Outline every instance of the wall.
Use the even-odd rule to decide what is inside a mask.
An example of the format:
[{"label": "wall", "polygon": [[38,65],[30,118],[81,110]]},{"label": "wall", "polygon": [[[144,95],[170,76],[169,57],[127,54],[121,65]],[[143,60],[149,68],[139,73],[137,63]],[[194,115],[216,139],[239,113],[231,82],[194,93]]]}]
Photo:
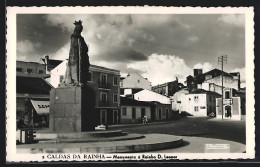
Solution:
[{"label": "wall", "polygon": [[[167,104],[164,104],[156,103],[156,107],[154,108],[156,108],[155,113],[155,120],[166,120],[171,118],[171,105]],[[168,118],[167,116],[166,109],[168,109]],[[160,114],[159,109],[161,109],[161,116],[160,118]]]},{"label": "wall", "polygon": [[[147,117],[149,123],[151,120],[151,107],[145,106],[130,106],[122,105],[121,107],[120,118],[121,116],[120,121],[120,123],[140,123],[142,122],[141,111],[142,108],[145,108],[145,113]],[[132,119],[132,108],[136,108],[136,119]],[[126,115],[124,115],[122,114],[123,108],[126,108]]]},{"label": "wall", "polygon": [[207,103],[207,115],[212,114],[210,113],[214,113],[216,116],[216,100],[217,96],[215,95],[210,94],[206,94],[206,98],[207,102],[206,105]]},{"label": "wall", "polygon": [[186,111],[186,105],[188,104],[185,104],[186,100],[185,101],[186,97],[186,93],[190,93],[189,92],[188,90],[183,90],[183,89],[175,93],[172,97],[172,110],[177,111],[179,110],[179,113],[183,112],[181,111]]},{"label": "wall", "polygon": [[[229,88],[233,88],[237,90],[239,90],[239,83],[237,79],[234,79],[230,77],[224,76],[223,79],[223,86]],[[220,86],[222,85],[222,77],[220,76],[206,80],[205,81],[205,82],[212,83],[213,83]]]},{"label": "wall", "polygon": [[[186,106],[186,111],[192,115],[195,116],[207,116],[207,98],[206,94],[187,94],[186,97],[186,103],[185,103],[187,107]],[[197,103],[194,99],[195,96],[198,96],[198,100]],[[196,106],[197,108],[198,106],[198,111],[194,111]]]},{"label": "wall", "polygon": [[[232,100],[234,102],[230,105],[226,104],[225,103],[223,107],[224,107],[223,119],[229,119],[237,120],[241,120],[241,101],[240,97],[232,97]],[[217,118],[218,118],[222,119],[222,100],[221,98],[217,98],[216,101]],[[232,115],[231,118],[229,117],[225,117],[225,107],[227,106],[231,106],[231,111]]]},{"label": "wall", "polygon": [[123,81],[122,79],[122,88],[141,88],[151,90],[151,82],[144,78],[138,74],[136,73],[134,73],[124,79]]},{"label": "wall", "polygon": [[[45,69],[45,65],[34,62],[29,62],[17,61],[16,64],[16,68],[21,68],[22,71],[20,72],[21,71],[16,71],[17,76],[34,77],[42,77],[49,76],[46,73]],[[30,74],[29,72],[28,74],[27,69],[31,69],[32,71]],[[42,73],[39,72],[42,71]]]}]

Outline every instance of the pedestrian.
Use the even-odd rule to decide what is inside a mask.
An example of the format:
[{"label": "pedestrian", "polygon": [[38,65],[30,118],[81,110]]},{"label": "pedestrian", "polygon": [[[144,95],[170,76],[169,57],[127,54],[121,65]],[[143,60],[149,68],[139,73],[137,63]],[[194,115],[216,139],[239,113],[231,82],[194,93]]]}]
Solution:
[{"label": "pedestrian", "polygon": [[148,116],[144,115],[143,120],[143,124],[146,124],[147,122],[147,117]]}]

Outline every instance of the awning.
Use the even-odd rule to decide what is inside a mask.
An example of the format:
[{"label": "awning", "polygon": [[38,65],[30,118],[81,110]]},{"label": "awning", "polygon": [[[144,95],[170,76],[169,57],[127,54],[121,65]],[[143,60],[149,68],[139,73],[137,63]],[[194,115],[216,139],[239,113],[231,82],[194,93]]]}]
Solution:
[{"label": "awning", "polygon": [[49,111],[50,105],[49,101],[41,101],[31,100],[31,102],[33,106],[37,113],[38,114],[40,115],[45,114],[49,114]]}]

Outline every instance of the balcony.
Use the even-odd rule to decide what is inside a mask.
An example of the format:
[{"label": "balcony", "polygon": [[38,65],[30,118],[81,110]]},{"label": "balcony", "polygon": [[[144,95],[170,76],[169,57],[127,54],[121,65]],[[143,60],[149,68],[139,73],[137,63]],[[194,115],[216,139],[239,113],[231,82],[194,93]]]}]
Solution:
[{"label": "balcony", "polygon": [[99,88],[107,89],[111,89],[111,87],[110,83],[105,83],[99,82]]},{"label": "balcony", "polygon": [[109,107],[109,101],[99,101],[99,106],[102,107]]}]

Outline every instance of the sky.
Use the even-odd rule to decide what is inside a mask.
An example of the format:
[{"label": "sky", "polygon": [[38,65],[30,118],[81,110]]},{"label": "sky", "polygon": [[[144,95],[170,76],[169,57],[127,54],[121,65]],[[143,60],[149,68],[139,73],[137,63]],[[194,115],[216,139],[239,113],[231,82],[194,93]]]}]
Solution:
[{"label": "sky", "polygon": [[218,57],[224,55],[228,55],[228,62],[224,66],[224,70],[228,72],[240,72],[241,78],[241,82],[245,83],[245,18],[243,14],[183,14],[123,14],[119,15],[101,14],[68,15],[62,14],[17,14],[17,60],[24,61],[38,62],[47,55],[52,59],[63,60],[68,59],[70,46],[70,36],[73,32],[75,20],[82,20],[83,30],[82,35],[89,47],[89,58],[91,64],[102,66],[109,68],[120,70],[121,75],[125,76],[129,73],[136,72],[148,79],[154,85],[172,81],[178,77],[180,82],[184,82],[186,77],[193,74],[193,68],[202,68],[204,73],[215,68],[221,69],[221,65],[218,62]]}]

